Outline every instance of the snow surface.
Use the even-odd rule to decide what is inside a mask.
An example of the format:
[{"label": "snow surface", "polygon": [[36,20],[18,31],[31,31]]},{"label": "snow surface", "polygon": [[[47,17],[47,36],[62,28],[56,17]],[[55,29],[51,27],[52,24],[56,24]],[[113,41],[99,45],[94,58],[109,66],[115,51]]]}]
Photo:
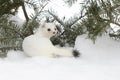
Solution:
[{"label": "snow surface", "polygon": [[81,53],[81,57],[79,58],[57,58],[39,57],[35,57],[29,58],[31,57],[26,57],[23,52],[19,51],[14,51],[12,50],[8,52],[8,57],[3,59],[0,59],[0,80],[120,80],[120,46],[119,42],[117,42],[113,40],[106,36],[104,36],[96,41],[96,44],[93,44],[91,40],[86,39],[85,35],[81,36],[80,36],[76,39],[75,48],[77,48]]}]

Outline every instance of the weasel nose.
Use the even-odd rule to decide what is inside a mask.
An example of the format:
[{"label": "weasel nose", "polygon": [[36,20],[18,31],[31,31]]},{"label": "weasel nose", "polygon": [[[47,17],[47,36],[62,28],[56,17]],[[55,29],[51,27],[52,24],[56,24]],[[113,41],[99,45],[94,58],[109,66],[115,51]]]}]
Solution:
[{"label": "weasel nose", "polygon": [[55,32],[52,33],[55,34]]}]

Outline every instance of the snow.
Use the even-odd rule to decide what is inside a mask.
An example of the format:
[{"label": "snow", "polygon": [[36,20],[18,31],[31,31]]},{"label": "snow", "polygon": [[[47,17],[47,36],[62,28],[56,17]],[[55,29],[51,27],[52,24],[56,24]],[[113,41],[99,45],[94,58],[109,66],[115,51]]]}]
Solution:
[{"label": "snow", "polygon": [[118,25],[111,23],[110,24],[111,27],[114,31],[115,32],[117,33],[118,30],[120,30],[120,27]]},{"label": "snow", "polygon": [[[108,36],[106,35],[101,36],[103,37],[98,37],[98,38],[95,44],[93,45],[92,41],[88,39],[84,39],[87,37],[82,36],[78,37],[77,41],[76,42],[76,47],[80,49],[79,50],[83,53],[82,55],[86,58],[94,62],[98,63],[98,61],[101,61],[99,62],[103,64],[106,63],[104,64],[111,63],[112,65],[112,61],[114,61],[113,64],[117,62],[118,63],[120,63],[120,62],[116,60],[119,60],[120,56],[120,45],[119,41],[116,41],[112,39]],[[80,38],[83,37],[85,38]]]},{"label": "snow", "polygon": [[3,59],[1,57],[0,62],[0,79],[3,80],[120,80],[120,50],[120,46],[119,42],[117,42],[111,39],[107,36],[103,36],[103,37],[97,39],[96,44],[93,44],[91,40],[88,39],[87,40],[85,35],[81,36],[78,36],[76,40],[75,47],[77,49],[81,52],[81,57],[79,58],[67,58],[65,57],[61,58],[57,58],[39,57],[29,57],[25,56],[23,52],[19,51],[12,51],[14,50],[9,51],[7,57]]},{"label": "snow", "polygon": [[15,14],[17,15],[9,15],[8,20],[13,22],[15,24],[19,26],[22,26],[25,22],[25,20],[21,18],[20,18],[19,14]]}]

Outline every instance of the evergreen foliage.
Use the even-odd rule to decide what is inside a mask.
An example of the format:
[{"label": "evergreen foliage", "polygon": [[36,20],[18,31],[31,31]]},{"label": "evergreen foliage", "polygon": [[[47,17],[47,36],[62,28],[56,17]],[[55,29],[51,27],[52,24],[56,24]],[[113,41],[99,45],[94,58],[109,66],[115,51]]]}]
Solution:
[{"label": "evergreen foliage", "polygon": [[38,22],[34,19],[35,20],[30,20],[23,25],[24,26],[19,26],[10,21],[9,21],[5,18],[1,18],[0,21],[0,45],[1,55],[0,56],[6,56],[7,51],[12,49],[13,50],[22,50],[22,42],[24,38],[32,34],[33,34],[33,30],[32,31],[29,29],[33,29],[36,28],[38,26]]},{"label": "evergreen foliage", "polygon": [[[0,21],[0,48],[1,52],[0,56],[5,56],[5,53],[8,51],[6,50],[15,49],[20,49],[21,45],[17,45],[19,44],[21,40],[20,35],[21,37],[21,33],[19,33],[20,29],[16,26],[18,25],[13,24],[4,18],[1,18]],[[3,51],[4,53],[4,54],[2,53]]]},{"label": "evergreen foliage", "polygon": [[81,24],[80,20],[86,15],[81,14],[80,16],[76,16],[72,17],[69,19],[65,21],[64,22],[65,16],[64,19],[60,19],[54,11],[48,11],[50,15],[53,15],[51,16],[55,19],[53,20],[58,23],[57,28],[58,26],[59,34],[53,38],[52,39],[53,43],[56,44],[60,44],[61,46],[65,46],[67,44],[70,46],[74,46],[75,40],[76,39],[78,35],[80,35],[84,33],[83,30],[83,26],[82,28],[80,22]]},{"label": "evergreen foliage", "polygon": [[[22,50],[22,42],[24,38],[34,33],[34,29],[36,29],[38,27],[40,20],[38,19],[40,14],[41,14],[44,8],[47,4],[47,3],[41,5],[37,5],[35,2],[25,1],[23,5],[22,3],[23,9],[22,7],[26,20],[26,22],[21,26],[19,26],[12,21],[8,20],[9,16],[11,13],[8,12],[4,13],[4,11],[1,15],[0,20],[0,55],[1,57],[5,57],[7,53],[7,51],[12,49],[13,50]],[[33,8],[35,12],[35,14],[33,15],[30,16],[32,17],[28,17],[25,7],[25,3],[27,6],[27,4]],[[11,9],[13,8],[9,8],[9,12]],[[4,6],[2,10],[5,11],[3,10],[5,6]],[[3,4],[7,2],[5,0],[5,2]],[[5,5],[8,6],[10,5]],[[20,1],[22,0],[18,0]]]},{"label": "evergreen foliage", "polygon": [[[77,36],[85,33],[88,34],[88,38],[92,39],[94,43],[97,37],[98,36],[102,36],[102,34],[105,34],[103,33],[110,35],[110,37],[115,37],[115,39],[118,38],[116,39],[120,38],[120,30],[116,31],[115,32],[113,28],[112,28],[110,24],[115,24],[116,26],[120,26],[120,1],[118,0],[110,0],[112,1],[108,0],[84,0],[83,5],[83,6],[80,13],[76,16],[78,17],[75,16],[70,19],[66,21],[65,20],[64,21],[65,17],[62,19],[60,19],[58,15],[54,12],[50,11],[49,12],[59,24],[59,27],[63,27],[62,32],[60,32],[59,36],[55,37],[57,38],[52,40],[55,40],[52,42],[57,43],[58,43],[64,46],[66,42],[67,44],[68,42],[68,44],[73,46],[74,44],[74,42]],[[70,1],[64,0],[66,3],[71,5],[75,3],[78,0],[68,0]]]},{"label": "evergreen foliage", "polygon": [[95,41],[96,38],[104,33],[111,34],[115,34],[113,33],[109,33],[112,31],[108,32],[108,30],[113,30],[111,26],[110,25],[111,23],[116,25],[119,26],[120,26],[120,1],[118,0],[86,0],[85,2],[85,6],[84,4],[86,10],[86,14],[87,18],[84,19],[82,24],[85,26],[86,30],[87,34],[88,32],[88,37]]},{"label": "evergreen foliage", "polygon": [[18,6],[21,6],[22,2],[22,0],[0,0],[0,17],[5,14],[15,14],[16,10],[20,7]]}]

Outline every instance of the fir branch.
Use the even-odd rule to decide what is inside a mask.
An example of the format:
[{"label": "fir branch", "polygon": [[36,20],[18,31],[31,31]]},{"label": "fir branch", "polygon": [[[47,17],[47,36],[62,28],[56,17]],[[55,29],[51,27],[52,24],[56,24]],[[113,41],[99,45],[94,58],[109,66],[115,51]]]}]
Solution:
[{"label": "fir branch", "polygon": [[25,7],[24,1],[22,0],[21,3],[24,14],[25,17],[27,22],[29,21],[29,18],[27,13]]},{"label": "fir branch", "polygon": [[18,49],[19,49],[19,46],[3,46],[5,47],[0,47],[0,50],[8,50],[15,49],[13,50]]},{"label": "fir branch", "polygon": [[[75,21],[73,21],[68,25],[71,26],[72,26],[80,20],[86,16],[86,12],[84,15],[82,15],[76,19],[72,19]],[[69,20],[68,19],[68,21],[69,21]]]},{"label": "fir branch", "polygon": [[74,3],[75,5],[75,2],[79,1],[77,0],[62,0],[71,7]]},{"label": "fir branch", "polygon": [[49,14],[53,16],[55,20],[57,20],[62,26],[66,26],[65,25],[62,20],[59,19],[58,16],[57,16],[51,12],[49,10],[48,12]]},{"label": "fir branch", "polygon": [[[11,27],[6,27],[8,26],[4,27],[1,28],[5,28],[10,30],[15,33],[17,33],[23,40],[24,38],[24,37],[20,32],[15,29]],[[0,24],[0,26],[5,26],[1,24]],[[15,26],[14,24],[13,26]]]}]

